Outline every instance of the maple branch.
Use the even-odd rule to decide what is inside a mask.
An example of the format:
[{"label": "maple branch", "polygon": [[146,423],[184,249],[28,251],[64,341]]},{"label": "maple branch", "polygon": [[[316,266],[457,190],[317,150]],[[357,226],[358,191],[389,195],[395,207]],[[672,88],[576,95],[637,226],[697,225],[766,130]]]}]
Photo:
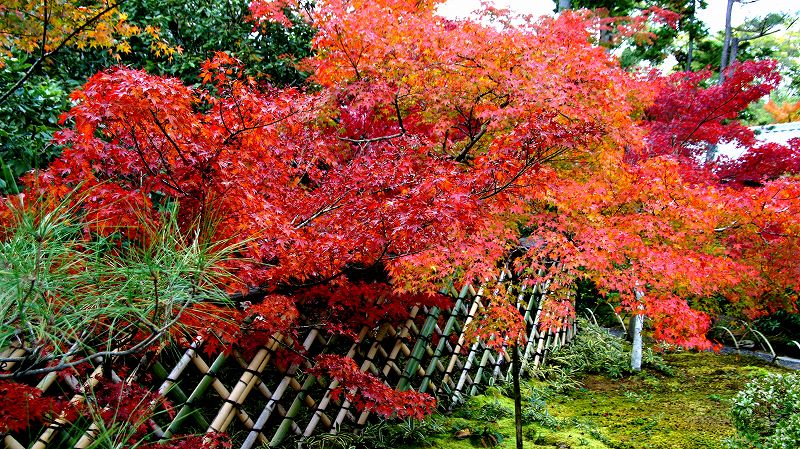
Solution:
[{"label": "maple branch", "polygon": [[703,119],[699,121],[689,134],[680,142],[679,147],[683,147],[696,132],[705,124],[709,122],[717,119],[721,117],[717,112],[734,100],[737,97],[734,95],[729,95],[725,100],[719,104],[706,115]]},{"label": "maple branch", "polygon": [[185,158],[182,151],[175,140],[171,137],[166,128],[161,122],[158,118],[156,114],[152,109],[148,109],[152,116],[156,125],[163,134],[168,141],[174,148],[178,156],[181,160],[186,166],[190,166],[189,162]]},{"label": "maple branch", "polygon": [[729,229],[741,227],[738,224],[738,220],[734,220],[732,223],[726,226],[717,228],[714,229],[715,232],[723,232]]},{"label": "maple branch", "polygon": [[382,136],[371,138],[355,139],[344,137],[338,137],[339,140],[359,144],[367,144],[385,140],[389,140],[400,137],[406,134],[406,130],[404,126],[399,104],[399,99],[397,94],[393,102],[400,131],[397,133],[390,135]]},{"label": "maple branch", "polygon": [[49,9],[47,0],[43,0],[43,17],[42,15],[43,20],[42,41],[40,52],[40,59],[43,58],[46,52],[47,36],[47,32],[49,20]]},{"label": "maple branch", "polygon": [[341,50],[345,54],[346,58],[353,68],[357,79],[360,81],[362,78],[361,74],[358,68],[358,61],[354,61],[347,48],[346,48],[342,39],[342,33],[340,28],[337,24],[335,27],[336,42],[338,43]]},{"label": "maple branch", "polygon": [[158,177],[154,171],[150,165],[147,161],[138,141],[135,130],[137,125],[131,125],[131,136],[133,141],[133,145],[135,149],[138,156],[147,172],[153,177]]},{"label": "maple branch", "polygon": [[442,150],[441,150],[443,154],[446,154],[447,145],[447,141],[449,136],[449,129],[446,129],[444,135],[444,137],[442,143]]},{"label": "maple branch", "polygon": [[493,189],[488,193],[483,192],[479,193],[479,200],[485,200],[494,196],[500,193],[508,188],[528,170],[528,169],[536,164],[533,159],[526,162],[524,166],[519,170],[505,183],[501,186]]},{"label": "maple branch", "polygon": [[[162,164],[164,170],[172,183],[171,184],[162,179],[161,180],[166,185],[187,196],[187,194],[179,185],[179,184],[175,179],[172,171],[168,162],[153,140],[151,134],[144,132],[145,136],[152,146]],[[132,136],[137,153],[145,166],[148,168],[153,176],[157,176],[150,168],[136,137],[135,128],[132,128]]]},{"label": "maple branch", "polygon": [[231,140],[248,131],[264,128],[268,127],[281,122],[301,112],[301,110],[294,110],[286,115],[265,123],[249,126],[245,126],[233,132],[222,142],[222,146],[229,144]]},{"label": "maple branch", "polygon": [[493,189],[484,190],[478,193],[480,200],[484,200],[496,195],[509,188],[524,174],[532,167],[538,165],[553,161],[559,156],[567,151],[566,147],[561,147],[547,155],[543,155],[544,151],[538,153],[535,157],[526,158],[525,164],[506,182],[502,185]]},{"label": "maple branch", "polygon": [[[45,61],[61,50],[73,39],[105,15],[126,1],[127,0],[120,0],[111,4],[102,10],[75,29],[63,39],[59,45],[49,52],[46,51],[46,41],[41,42],[41,52],[39,57],[35,60],[24,74],[10,87],[0,95],[0,106],[18,89],[22,86]],[[46,39],[47,23],[43,23],[43,38]],[[45,1],[45,11],[47,10]]]},{"label": "maple branch", "polygon": [[341,207],[343,205],[339,204],[352,190],[347,190],[338,198],[332,203],[326,206],[323,206],[319,208],[310,216],[304,220],[300,223],[294,226],[295,229],[300,229],[306,226],[316,219],[325,214]]},{"label": "maple branch", "polygon": [[482,125],[479,131],[474,137],[470,137],[470,141],[465,147],[454,159],[455,162],[463,162],[469,152],[475,145],[484,135],[487,131],[490,120],[486,120]]},{"label": "maple branch", "polygon": [[406,133],[404,132],[401,132],[390,135],[382,136],[371,138],[359,139],[355,139],[344,137],[338,137],[339,140],[349,142],[351,143],[364,144],[372,143],[380,141],[389,140],[396,138],[401,137]]}]

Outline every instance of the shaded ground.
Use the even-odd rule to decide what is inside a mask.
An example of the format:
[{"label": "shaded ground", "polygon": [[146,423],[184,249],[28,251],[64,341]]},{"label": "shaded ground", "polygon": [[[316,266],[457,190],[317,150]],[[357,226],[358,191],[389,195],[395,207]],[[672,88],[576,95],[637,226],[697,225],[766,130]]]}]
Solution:
[{"label": "shaded ground", "polygon": [[[731,398],[754,376],[770,371],[783,372],[784,368],[769,364],[757,358],[732,354],[683,353],[664,356],[666,360],[676,371],[672,377],[648,371],[621,379],[592,375],[583,378],[583,388],[568,394],[547,398],[545,407],[548,413],[536,415],[524,429],[526,449],[544,448],[687,449],[721,448],[721,440],[734,432],[728,418]],[[513,418],[509,415],[514,403],[491,388],[487,394],[473,399],[467,407],[447,416],[437,417],[435,427],[422,431],[426,438],[408,447],[430,446],[445,449],[462,449],[490,446],[496,442],[503,448],[514,448]]]}]

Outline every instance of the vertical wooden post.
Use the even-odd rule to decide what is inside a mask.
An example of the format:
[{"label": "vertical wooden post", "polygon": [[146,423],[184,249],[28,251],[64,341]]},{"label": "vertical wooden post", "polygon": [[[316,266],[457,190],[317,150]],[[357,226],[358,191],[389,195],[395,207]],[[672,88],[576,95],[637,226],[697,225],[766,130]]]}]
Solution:
[{"label": "vertical wooden post", "polygon": [[515,423],[516,449],[523,449],[522,420],[521,400],[520,381],[520,377],[521,365],[519,352],[520,348],[518,346],[516,341],[515,344],[509,348],[512,352],[512,359],[513,369],[512,373],[514,394],[514,405]]}]

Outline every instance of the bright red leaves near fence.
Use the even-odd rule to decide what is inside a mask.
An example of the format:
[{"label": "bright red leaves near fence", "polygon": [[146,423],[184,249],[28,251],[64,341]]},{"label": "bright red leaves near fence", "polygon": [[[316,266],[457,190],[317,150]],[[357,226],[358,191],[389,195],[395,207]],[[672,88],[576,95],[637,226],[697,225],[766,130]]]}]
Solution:
[{"label": "bright red leaves near fence", "polygon": [[7,380],[0,380],[0,433],[9,433],[26,429],[30,422],[37,422],[42,420],[46,414],[52,411],[55,406],[54,401],[50,398],[42,397],[42,390]]},{"label": "bright red leaves near fence", "polygon": [[383,417],[403,419],[409,418],[416,419],[422,419],[436,410],[436,400],[430,395],[409,390],[403,391],[394,390],[372,375],[361,371],[353,359],[347,357],[335,355],[321,355],[316,358],[316,363],[310,373],[314,375],[323,375],[339,382],[340,386],[333,389],[331,397],[337,400],[343,398],[351,403],[358,409],[372,411]]}]

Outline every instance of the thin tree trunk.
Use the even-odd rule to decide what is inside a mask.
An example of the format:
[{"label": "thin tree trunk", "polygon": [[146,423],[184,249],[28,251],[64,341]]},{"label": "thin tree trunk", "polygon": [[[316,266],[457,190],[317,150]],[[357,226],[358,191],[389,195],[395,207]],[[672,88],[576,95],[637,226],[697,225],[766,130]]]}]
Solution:
[{"label": "thin tree trunk", "polygon": [[512,360],[513,366],[512,371],[514,395],[514,408],[515,422],[516,444],[516,449],[523,449],[522,420],[521,398],[520,385],[520,377],[521,365],[518,345],[515,345],[512,349]]},{"label": "thin tree trunk", "polygon": [[733,4],[736,0],[728,0],[726,10],[725,37],[724,37],[721,60],[720,67],[719,83],[724,82],[724,72],[727,67],[728,59],[731,42],[732,30],[731,21]]},{"label": "thin tree trunk", "polygon": [[633,346],[631,356],[631,368],[635,371],[640,371],[642,363],[642,337],[641,335],[643,324],[644,315],[635,315],[634,319],[633,338]]},{"label": "thin tree trunk", "polygon": [[[643,326],[644,315],[640,313],[632,317],[631,333],[632,331],[633,346],[631,356],[631,368],[635,371],[640,371],[642,363],[642,336],[641,334]],[[635,292],[637,302],[641,303],[641,299],[643,298],[644,294],[641,290],[637,289]]]}]

